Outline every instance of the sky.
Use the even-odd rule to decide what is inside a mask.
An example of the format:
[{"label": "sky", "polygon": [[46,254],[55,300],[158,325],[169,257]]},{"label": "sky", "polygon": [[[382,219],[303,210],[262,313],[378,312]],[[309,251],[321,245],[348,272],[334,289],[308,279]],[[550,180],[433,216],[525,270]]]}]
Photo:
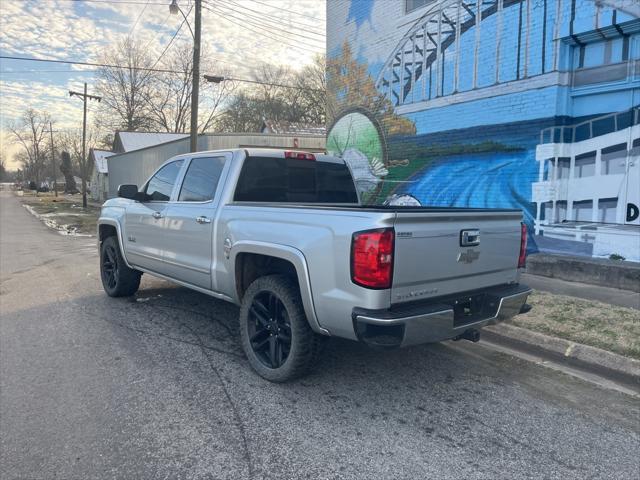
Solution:
[{"label": "sky", "polygon": [[[7,56],[97,62],[105,49],[128,36],[140,41],[154,58],[158,58],[182,23],[182,15],[169,15],[170,0],[0,0],[0,55]],[[202,43],[210,58],[236,78],[251,78],[251,73],[263,63],[284,64],[297,69],[311,62],[315,53],[325,53],[325,0],[203,0]],[[0,59],[0,149],[10,169],[15,168],[12,158],[17,149],[7,132],[7,125],[16,120],[29,107],[48,111],[55,120],[55,130],[81,128],[83,103],[77,98],[69,98],[69,89],[81,91],[86,80],[90,94],[94,83],[95,67],[27,61]],[[179,48],[181,44],[192,44],[191,33],[185,24],[169,48]],[[194,0],[177,0],[185,14],[190,11]],[[88,123],[97,105],[90,101]],[[193,11],[188,20],[193,27]]]}]

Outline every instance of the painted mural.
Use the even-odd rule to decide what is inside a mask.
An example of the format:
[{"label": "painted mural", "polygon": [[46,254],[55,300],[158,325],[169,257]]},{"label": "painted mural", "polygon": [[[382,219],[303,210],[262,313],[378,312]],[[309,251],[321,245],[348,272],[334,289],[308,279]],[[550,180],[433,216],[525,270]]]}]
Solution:
[{"label": "painted mural", "polygon": [[373,204],[473,207],[506,207],[522,209],[530,234],[529,249],[533,251],[640,261],[640,2],[629,0],[596,1],[588,0],[423,0],[336,0],[328,3],[328,75],[330,127],[326,147],[351,165],[364,201]]}]

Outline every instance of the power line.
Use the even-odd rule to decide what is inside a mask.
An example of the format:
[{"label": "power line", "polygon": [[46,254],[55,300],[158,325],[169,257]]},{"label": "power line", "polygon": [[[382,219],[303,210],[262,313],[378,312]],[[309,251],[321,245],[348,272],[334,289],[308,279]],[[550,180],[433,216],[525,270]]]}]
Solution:
[{"label": "power line", "polygon": [[[209,6],[210,10],[223,16],[229,16],[239,21],[253,26],[274,35],[282,35],[282,30],[274,30],[274,26],[262,23],[254,20],[250,20],[248,15],[244,16],[245,14],[232,9],[232,13],[226,13],[218,7],[206,4]],[[320,47],[316,44],[311,44],[300,40],[293,39],[291,40],[297,42],[304,46],[294,45],[289,44],[280,39],[277,39],[282,43],[301,48],[307,47],[311,49],[316,49]],[[293,35],[298,36],[306,40],[318,42],[324,45],[324,41],[313,38],[304,37],[304,35],[287,32],[287,37]],[[237,13],[241,16],[236,16],[235,13]],[[211,8],[215,8],[217,10],[211,10]]]},{"label": "power line", "polygon": [[281,7],[277,7],[271,4],[268,4],[264,2],[257,0],[252,0],[254,4],[255,3],[261,4],[278,10],[284,11],[291,14],[300,15],[298,16],[309,18],[317,21],[324,22],[325,20],[295,11],[290,9],[286,9]]},{"label": "power line", "polygon": [[283,45],[285,45],[297,50],[303,53],[307,52],[316,53],[321,53],[321,50],[317,49],[313,50],[311,48],[307,48],[282,41],[282,38],[278,38],[256,30],[251,28],[246,25],[247,22],[243,24],[229,18],[230,16],[224,13],[210,8],[206,6],[202,6],[212,12],[220,15],[224,19],[242,28],[253,32],[257,34],[271,39]]},{"label": "power line", "polygon": [[144,67],[133,67],[118,65],[100,63],[68,60],[50,59],[45,59],[30,57],[21,57],[0,55],[0,59],[41,62],[56,63],[76,65],[90,66],[106,68],[115,68],[131,70],[152,71],[162,73],[184,73],[182,72],[165,69],[160,69]]},{"label": "power line", "polygon": [[[132,67],[117,65],[67,60],[47,59],[42,59],[30,57],[20,57],[0,55],[0,59],[5,59],[25,61],[46,62],[90,66],[94,66],[104,68],[115,68],[131,70],[153,71],[154,72],[165,73],[184,74],[184,72],[165,69],[155,69],[144,67]],[[234,77],[222,77],[223,80],[234,81],[238,82],[276,86],[287,88],[304,89],[304,88],[291,85],[273,83]],[[307,89],[305,90],[317,91],[321,91],[316,89]]]},{"label": "power line", "polygon": [[162,58],[169,48],[179,33],[181,29],[186,22],[187,21],[187,17],[190,13],[193,8],[192,6],[191,8],[174,34],[158,58],[152,66],[151,68],[154,68]]},{"label": "power line", "polygon": [[36,73],[65,73],[70,74],[81,73],[93,73],[99,71],[96,69],[89,70],[22,70],[0,71],[0,74],[11,74],[16,73],[14,74]]},{"label": "power line", "polygon": [[[302,23],[297,21],[285,20],[284,18],[275,16],[267,13],[252,9],[232,0],[227,0],[227,2],[245,10],[252,12],[258,15],[258,18],[266,21],[265,17],[272,18],[274,23],[275,21],[279,26],[281,23],[285,23],[289,25],[295,25],[299,27],[303,27],[307,29],[306,32],[317,36],[326,37],[326,34],[319,31],[318,32],[311,30],[318,27]],[[249,13],[245,15],[251,16]]]},{"label": "power line", "polygon": [[144,6],[140,13],[137,17],[128,34],[128,38],[130,38],[138,23],[140,19],[146,10],[147,6],[148,8],[149,2],[151,0],[147,0],[147,2]]},{"label": "power line", "polygon": [[[78,65],[93,66],[109,68],[114,68],[152,71],[160,73],[168,73],[183,74],[185,72],[166,69],[162,69],[143,67],[133,67],[110,64],[103,64],[70,60],[44,59],[29,57],[22,57],[4,56],[0,55],[0,59],[5,59],[29,61],[59,63],[63,64]],[[66,72],[70,74],[88,72],[95,72],[99,70],[56,70],[60,73]],[[217,58],[212,58],[213,61],[238,66],[239,62],[234,62]],[[44,70],[34,70],[30,71],[23,71],[20,73],[31,73],[48,72]],[[18,71],[6,71],[3,73],[18,73]],[[252,70],[248,67],[249,71]]]},{"label": "power line", "polygon": [[[57,0],[60,1],[64,1],[76,3],[96,3],[111,4],[115,5],[120,4],[125,4],[140,5],[147,4],[143,1],[129,0],[116,1],[118,0]],[[150,5],[163,5],[168,6],[169,4],[165,2],[155,2],[153,3],[147,3]]]},{"label": "power line", "polygon": [[320,92],[324,92],[324,90],[297,86],[270,82],[264,82],[256,80],[242,79],[220,76],[205,75],[203,76],[206,80],[216,84],[225,81],[233,81],[263,85],[278,87],[301,90]]},{"label": "power line", "polygon": [[[155,36],[146,44],[145,49],[145,50],[149,50],[148,49],[152,43],[155,43],[158,39],[162,32],[157,32]],[[158,28],[161,29],[166,25],[167,21],[171,15],[169,12],[163,21]]]}]

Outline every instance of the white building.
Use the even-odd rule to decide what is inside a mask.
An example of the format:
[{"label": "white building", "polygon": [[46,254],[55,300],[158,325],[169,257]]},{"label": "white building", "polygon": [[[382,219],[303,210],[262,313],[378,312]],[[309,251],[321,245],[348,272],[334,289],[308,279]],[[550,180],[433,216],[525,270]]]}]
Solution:
[{"label": "white building", "polygon": [[107,199],[108,191],[108,169],[107,158],[115,153],[113,152],[95,149],[90,149],[90,158],[93,162],[94,166],[93,173],[90,184],[91,196],[93,200],[102,202]]},{"label": "white building", "polygon": [[622,255],[626,260],[640,261],[640,141],[639,108],[630,112],[602,116],[573,126],[548,128],[541,132],[541,142],[536,149],[536,159],[539,163],[539,181],[532,185],[533,199],[536,205],[535,234],[557,239],[592,243],[594,256],[605,257],[612,255]]},{"label": "white building", "polygon": [[[186,137],[114,155],[108,157],[109,198],[116,197],[118,186],[124,184],[134,184],[141,187],[160,165],[173,156],[190,152],[190,138]],[[260,147],[265,148],[299,149],[320,152],[325,151],[326,139],[324,135],[295,134],[231,133],[219,134],[199,134],[198,139],[198,151],[238,148]]]}]

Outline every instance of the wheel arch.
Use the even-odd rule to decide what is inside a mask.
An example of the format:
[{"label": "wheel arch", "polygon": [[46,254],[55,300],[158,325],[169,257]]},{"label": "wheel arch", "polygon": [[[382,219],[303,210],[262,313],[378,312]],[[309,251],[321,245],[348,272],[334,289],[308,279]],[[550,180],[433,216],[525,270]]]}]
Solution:
[{"label": "wheel arch", "polygon": [[120,251],[127,267],[133,268],[128,261],[124,247],[123,249],[124,244],[122,236],[122,230],[119,222],[115,219],[105,218],[101,217],[98,221],[98,247],[100,248],[104,239],[110,236],[115,236],[117,240]]},{"label": "wheel arch", "polygon": [[235,281],[235,293],[237,301],[241,302],[244,293],[251,282],[261,276],[280,273],[288,274],[297,281],[304,309],[310,326],[317,334],[330,335],[329,331],[321,326],[317,318],[315,311],[308,268],[306,259],[301,251],[290,246],[257,241],[239,241],[234,244],[230,253],[230,263],[232,267]]}]

